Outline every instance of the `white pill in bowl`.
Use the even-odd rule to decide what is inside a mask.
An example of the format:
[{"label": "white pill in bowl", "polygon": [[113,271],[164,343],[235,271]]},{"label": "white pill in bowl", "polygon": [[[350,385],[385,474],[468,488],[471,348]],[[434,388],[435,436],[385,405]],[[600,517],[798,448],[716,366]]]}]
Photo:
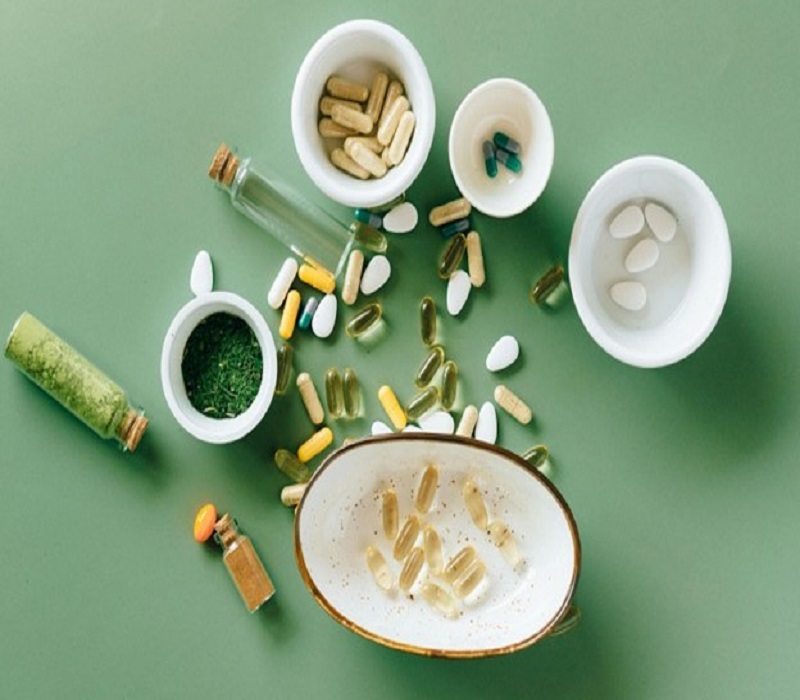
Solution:
[{"label": "white pill in bowl", "polygon": [[617,213],[609,225],[609,232],[612,237],[619,239],[623,239],[631,237],[639,233],[644,226],[645,218],[642,208],[635,204],[630,204]]},{"label": "white pill in bowl", "polygon": [[611,299],[619,306],[624,309],[631,311],[638,311],[645,307],[647,299],[646,287],[639,282],[635,281],[623,281],[614,284],[610,290]]},{"label": "white pill in bowl", "polygon": [[625,258],[625,267],[628,272],[633,273],[639,273],[648,270],[654,266],[658,260],[660,252],[657,242],[651,238],[644,238],[634,245]]},{"label": "white pill in bowl", "polygon": [[647,223],[653,233],[660,242],[670,242],[674,237],[677,230],[677,222],[673,214],[664,207],[654,202],[650,202],[645,205],[644,213]]}]

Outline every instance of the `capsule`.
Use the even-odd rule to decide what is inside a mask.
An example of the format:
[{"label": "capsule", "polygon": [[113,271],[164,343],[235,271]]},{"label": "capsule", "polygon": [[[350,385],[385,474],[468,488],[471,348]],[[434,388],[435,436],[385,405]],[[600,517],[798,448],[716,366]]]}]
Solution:
[{"label": "capsule", "polygon": [[393,390],[387,385],[382,385],[378,392],[378,397],[382,407],[396,430],[401,430],[406,427],[407,423],[406,415]]},{"label": "capsule", "polygon": [[383,530],[386,538],[393,542],[396,538],[398,533],[399,519],[399,508],[396,494],[394,490],[390,488],[384,491],[382,495],[381,511]]},{"label": "capsule", "polygon": [[418,577],[425,560],[423,550],[419,547],[414,547],[404,562],[399,577],[399,586],[401,590],[408,591],[413,585]]},{"label": "capsule", "polygon": [[357,298],[364,264],[364,254],[359,250],[353,250],[349,256],[341,293],[341,298],[344,303],[348,305],[354,304]]},{"label": "capsule", "polygon": [[564,267],[559,263],[550,269],[532,285],[530,292],[530,297],[531,301],[539,305],[544,304],[550,304],[555,301],[560,297],[560,292],[566,288],[566,284],[564,280]]},{"label": "capsule", "polygon": [[372,212],[369,209],[359,208],[354,209],[354,216],[356,220],[376,229],[382,228],[382,217],[379,215]]},{"label": "capsule", "polygon": [[310,420],[314,425],[318,425],[322,423],[324,419],[324,413],[318,393],[309,374],[305,372],[298,375],[296,382],[305,408]]},{"label": "capsule", "polygon": [[458,233],[453,236],[440,259],[438,267],[438,275],[440,279],[447,280],[458,267],[463,257],[466,246],[466,238],[463,233]]},{"label": "capsule", "polygon": [[336,286],[335,279],[332,273],[321,267],[309,264],[304,264],[299,267],[298,276],[303,282],[323,293],[328,294],[334,291]]},{"label": "capsule", "polygon": [[280,496],[282,504],[288,507],[296,506],[300,501],[307,487],[307,483],[299,483],[286,486],[281,490],[281,494]]},{"label": "capsule", "polygon": [[456,431],[456,435],[466,437],[472,437],[475,426],[477,422],[478,414],[478,410],[476,406],[472,405],[468,405],[463,412]]},{"label": "capsule", "polygon": [[464,232],[470,230],[470,220],[467,218],[463,218],[449,223],[441,227],[440,230],[442,237],[447,238],[455,235],[455,234]]},{"label": "capsule", "polygon": [[333,165],[339,169],[361,180],[365,180],[370,177],[370,173],[364,168],[357,163],[341,148],[334,148],[330,154],[330,159]]},{"label": "capsule", "polygon": [[393,166],[398,165],[403,159],[405,155],[415,127],[416,121],[415,114],[409,110],[402,114],[390,144],[388,148],[387,157],[389,164]]},{"label": "capsule", "polygon": [[385,99],[389,83],[388,75],[384,72],[378,72],[373,79],[365,112],[369,115],[373,122],[377,123],[380,117]]},{"label": "capsule", "polygon": [[350,157],[359,165],[365,169],[372,175],[377,178],[383,177],[387,171],[387,164],[375,153],[362,143],[354,142],[350,150]]},{"label": "capsule", "polygon": [[462,488],[462,495],[467,509],[474,524],[481,530],[485,530],[487,526],[488,520],[487,510],[482,495],[476,484],[469,478],[464,484]]},{"label": "capsule", "polygon": [[408,99],[404,96],[400,94],[382,114],[378,127],[377,134],[378,141],[386,147],[390,144],[399,124],[400,120],[404,113],[408,110],[410,105]]},{"label": "capsule", "polygon": [[329,368],[325,376],[326,402],[329,415],[334,419],[340,417],[343,411],[344,407],[343,386],[341,374],[337,368]]},{"label": "capsule", "polygon": [[423,530],[423,547],[427,564],[429,569],[432,574],[440,574],[443,568],[443,558],[441,541],[437,532],[433,526],[427,525]]},{"label": "capsule", "polygon": [[431,381],[443,364],[445,357],[444,349],[438,345],[431,348],[422,363],[415,377],[414,383],[420,389],[426,387]]},{"label": "capsule", "polygon": [[298,448],[297,456],[300,461],[305,463],[309,461],[326,449],[333,442],[333,433],[328,427],[324,427],[315,433]]},{"label": "capsule", "polygon": [[401,561],[406,558],[413,547],[420,533],[420,523],[416,515],[409,515],[406,519],[395,540],[393,550],[393,555],[396,560]]},{"label": "capsule", "polygon": [[472,230],[466,235],[466,248],[468,272],[472,286],[477,288],[482,287],[485,282],[485,268],[483,258],[480,236],[477,231]]},{"label": "capsule", "polygon": [[347,138],[344,140],[343,147],[345,153],[349,154],[352,147],[356,142],[359,142],[366,146],[367,148],[375,153],[380,153],[384,147],[377,141],[377,138],[373,136],[352,136]]},{"label": "capsule", "polygon": [[288,294],[285,302],[279,327],[279,336],[287,341],[293,335],[296,323],[301,300],[300,294],[295,290],[291,290]]},{"label": "capsule", "polygon": [[336,123],[344,127],[365,135],[370,133],[373,129],[373,122],[369,115],[341,104],[334,104],[331,110],[331,119]]},{"label": "capsule", "polygon": [[433,208],[429,214],[429,221],[431,225],[438,228],[450,222],[460,219],[464,219],[470,214],[472,207],[469,201],[464,198],[459,198]]},{"label": "capsule", "polygon": [[294,258],[288,257],[284,262],[275,277],[268,293],[268,303],[271,308],[276,309],[281,307],[296,276],[298,268],[298,263]]},{"label": "capsule", "polygon": [[217,511],[215,505],[211,503],[207,503],[200,508],[195,517],[193,529],[193,535],[196,542],[205,542],[210,539],[214,532],[214,527],[217,520]]},{"label": "capsule", "polygon": [[311,475],[311,471],[307,465],[291,452],[285,449],[278,449],[274,455],[274,461],[277,467],[285,474],[294,481],[300,483],[307,482]]},{"label": "capsule", "polygon": [[[358,133],[333,121],[333,119],[329,117],[324,117],[318,121],[318,133],[324,138],[334,138],[338,139],[345,138],[356,135]],[[342,149],[337,149],[344,155],[346,155]]]},{"label": "capsule", "polygon": [[333,97],[358,102],[363,102],[367,100],[369,95],[369,88],[362,84],[345,79],[339,76],[333,75],[327,80],[326,85],[327,92]]},{"label": "capsule", "polygon": [[442,375],[442,384],[440,404],[443,409],[448,411],[453,407],[456,397],[458,385],[458,367],[454,361],[450,360],[444,364]]},{"label": "capsule", "polygon": [[521,561],[519,551],[513,535],[507,525],[502,520],[498,519],[492,521],[488,526],[488,533],[492,541],[498,548],[506,560],[512,568],[516,568]]},{"label": "capsule", "polygon": [[417,511],[422,514],[428,512],[435,496],[438,485],[439,473],[437,468],[433,465],[429,465],[423,473],[415,497],[415,506]]},{"label": "capsule", "polygon": [[521,424],[526,425],[530,423],[533,417],[532,411],[524,401],[511,390],[502,384],[495,387],[494,394],[494,398],[495,402]]},{"label": "capsule", "polygon": [[343,390],[344,408],[346,416],[351,419],[358,417],[361,407],[361,396],[359,380],[355,371],[351,368],[345,368],[343,375]]},{"label": "capsule", "polygon": [[386,94],[378,123],[382,123],[392,106],[395,100],[400,96],[404,94],[404,89],[403,84],[396,80],[392,80],[387,89]]},{"label": "capsule", "polygon": [[439,389],[435,386],[431,385],[424,389],[412,398],[406,408],[406,414],[410,420],[415,420],[422,416],[435,407],[439,400]]},{"label": "capsule", "polygon": [[283,395],[287,391],[292,370],[292,363],[293,351],[290,345],[283,343],[277,353],[277,363],[276,378],[275,395]]},{"label": "capsule", "polygon": [[474,560],[458,578],[453,581],[453,591],[458,598],[464,598],[474,591],[484,578],[486,573],[486,566],[481,560]]},{"label": "capsule", "polygon": [[521,145],[514,139],[503,132],[498,131],[494,133],[493,138],[494,145],[507,152],[518,156],[521,152]]},{"label": "capsule", "polygon": [[455,580],[459,578],[473,562],[477,560],[477,553],[472,545],[467,545],[457,552],[447,563],[444,568],[443,573],[445,580],[452,584]]},{"label": "capsule", "polygon": [[420,303],[420,312],[421,334],[423,343],[428,346],[432,345],[436,341],[437,331],[437,316],[435,303],[431,297],[425,296]]},{"label": "capsule", "polygon": [[388,246],[386,237],[383,233],[372,226],[359,222],[355,222],[351,224],[350,229],[356,243],[372,251],[379,253],[385,252]]},{"label": "capsule", "polygon": [[495,178],[498,171],[494,145],[488,140],[483,142],[482,146],[482,150],[486,174],[490,178]]},{"label": "capsule", "polygon": [[377,585],[385,591],[390,591],[393,586],[393,577],[387,562],[379,550],[371,545],[367,547],[365,554],[366,563]]},{"label": "capsule", "polygon": [[522,168],[522,163],[518,156],[508,152],[498,147],[495,152],[495,156],[497,161],[503,164],[506,168],[515,173],[521,172]]},{"label": "capsule", "polygon": [[331,116],[333,107],[337,104],[359,111],[362,111],[362,106],[357,102],[333,97],[325,95],[321,99],[319,105],[319,110],[322,115],[330,117]]},{"label": "capsule", "polygon": [[425,582],[421,588],[421,594],[424,599],[437,610],[447,617],[451,618],[458,616],[459,608],[457,599],[446,590],[440,586],[432,582]]},{"label": "capsule", "polygon": [[549,450],[546,445],[540,444],[530,448],[521,455],[522,459],[530,463],[532,467],[539,471],[547,473],[550,467]]},{"label": "capsule", "polygon": [[318,306],[319,302],[317,298],[312,296],[308,300],[305,305],[302,313],[298,322],[298,327],[302,330],[307,330],[310,326],[315,312]]},{"label": "capsule", "polygon": [[380,321],[382,313],[382,306],[378,303],[371,303],[360,310],[346,325],[345,330],[350,337],[358,337],[370,330]]}]

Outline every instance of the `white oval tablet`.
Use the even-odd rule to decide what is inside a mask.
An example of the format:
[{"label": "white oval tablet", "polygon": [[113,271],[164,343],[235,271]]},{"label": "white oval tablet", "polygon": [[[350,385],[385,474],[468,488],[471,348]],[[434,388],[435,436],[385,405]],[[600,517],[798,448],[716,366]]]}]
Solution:
[{"label": "white oval tablet", "polygon": [[655,265],[659,257],[659,247],[655,240],[651,238],[645,238],[637,243],[629,252],[625,259],[625,267],[628,272],[635,273],[646,271]]},{"label": "white oval tablet", "polygon": [[374,421],[371,426],[371,435],[381,435],[390,434],[394,431],[386,424],[381,421]]},{"label": "white oval tablet", "polygon": [[213,288],[213,265],[209,253],[204,250],[200,250],[197,254],[192,267],[190,278],[190,288],[193,294],[197,296],[210,293]]},{"label": "white oval tablet", "polygon": [[326,294],[319,304],[312,318],[312,330],[315,335],[320,338],[326,338],[330,336],[333,330],[335,324],[337,312],[337,297],[333,294]]},{"label": "white oval tablet", "polygon": [[619,239],[628,238],[640,232],[644,226],[645,220],[644,214],[641,208],[637,204],[632,204],[625,207],[614,217],[609,226],[609,232],[612,237]]},{"label": "white oval tablet", "polygon": [[479,410],[474,432],[475,439],[494,444],[497,438],[497,417],[495,408],[492,402],[487,402],[483,403]]},{"label": "white oval tablet", "polygon": [[383,229],[391,233],[407,233],[412,231],[416,226],[418,222],[418,212],[415,206],[409,202],[403,202],[389,211],[383,218]]},{"label": "white oval tablet", "polygon": [[645,286],[639,282],[633,281],[623,281],[613,285],[610,290],[610,295],[613,301],[619,306],[630,311],[636,311],[640,310],[645,306],[647,296]]},{"label": "white oval tablet", "polygon": [[387,257],[383,255],[376,255],[369,261],[364,270],[361,279],[361,293],[365,295],[371,294],[379,290],[389,279],[391,275],[391,265]]},{"label": "white oval tablet", "polygon": [[677,221],[674,215],[664,207],[654,202],[650,202],[645,206],[644,213],[648,225],[658,240],[662,242],[669,242],[674,238],[677,228]]},{"label": "white oval tablet", "polygon": [[445,411],[436,411],[420,418],[418,422],[421,429],[426,432],[445,434],[453,434],[455,430],[455,421],[451,414]]},{"label": "white oval tablet", "polygon": [[453,316],[457,316],[463,308],[469,296],[471,289],[471,282],[468,273],[463,270],[456,270],[451,276],[448,282],[446,298],[447,311]]},{"label": "white oval tablet", "polygon": [[489,371],[496,372],[508,367],[516,361],[519,355],[519,344],[515,337],[510,335],[505,335],[498,340],[492,347],[487,356],[486,361],[486,367]]},{"label": "white oval tablet", "polygon": [[298,262],[293,258],[287,258],[282,265],[273,282],[268,293],[268,303],[271,308],[276,309],[280,308],[296,276],[298,269]]}]

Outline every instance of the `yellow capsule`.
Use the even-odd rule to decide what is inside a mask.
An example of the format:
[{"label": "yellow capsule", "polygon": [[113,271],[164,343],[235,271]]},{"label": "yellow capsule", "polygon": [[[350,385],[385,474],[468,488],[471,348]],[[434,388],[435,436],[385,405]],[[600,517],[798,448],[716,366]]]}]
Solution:
[{"label": "yellow capsule", "polygon": [[477,231],[472,230],[466,235],[466,247],[468,271],[472,286],[478,288],[482,286],[485,282],[485,270],[480,237]]},{"label": "yellow capsule", "polygon": [[277,467],[290,478],[299,483],[307,482],[311,476],[311,472],[308,466],[299,460],[295,454],[285,449],[278,449],[274,455],[274,460]]},{"label": "yellow capsule", "polygon": [[406,97],[401,95],[397,97],[382,115],[378,126],[377,135],[378,141],[386,147],[390,144],[395,133],[402,115],[409,109],[410,104]]},{"label": "yellow capsule", "polygon": [[485,530],[488,522],[488,516],[486,507],[480,491],[475,483],[469,478],[464,484],[462,488],[462,495],[467,509],[474,524],[481,530]]},{"label": "yellow capsule", "polygon": [[379,124],[384,120],[395,100],[400,96],[404,94],[404,87],[398,80],[392,80],[387,89],[386,94],[378,123]]},{"label": "yellow capsule", "polygon": [[321,267],[309,264],[304,264],[299,267],[298,276],[301,281],[326,294],[332,293],[335,289],[335,279],[332,273]]},{"label": "yellow capsule", "polygon": [[389,385],[382,385],[378,392],[378,397],[381,404],[389,419],[397,431],[406,427],[407,423],[406,415],[395,394]]},{"label": "yellow capsule", "polygon": [[276,385],[275,390],[275,395],[283,395],[287,390],[292,369],[292,360],[293,352],[290,345],[283,343],[277,353]]},{"label": "yellow capsule", "polygon": [[337,103],[331,110],[331,117],[334,122],[344,127],[363,134],[369,134],[373,129],[373,122],[369,115],[362,112]]},{"label": "yellow capsule", "polygon": [[291,290],[287,295],[279,327],[279,336],[286,340],[292,337],[295,328],[301,301],[300,293],[295,290]]},{"label": "yellow capsule", "polygon": [[526,425],[531,422],[533,415],[531,410],[524,401],[504,385],[496,385],[494,392],[494,401],[520,423]]},{"label": "yellow capsule", "polygon": [[438,485],[439,471],[434,465],[429,465],[424,472],[420,480],[415,499],[415,506],[418,512],[423,514],[428,511],[435,496]]},{"label": "yellow capsule", "polygon": [[399,576],[399,586],[401,590],[408,591],[413,585],[418,577],[424,562],[424,551],[419,547],[414,547],[405,561]]},{"label": "yellow capsule", "polygon": [[466,545],[450,559],[444,568],[443,573],[445,580],[452,584],[456,579],[460,577],[463,573],[477,558],[477,553],[472,545]]},{"label": "yellow capsule", "polygon": [[384,72],[378,72],[373,79],[367,104],[365,111],[370,117],[374,123],[377,123],[381,114],[389,83],[388,75]]},{"label": "yellow capsule", "polygon": [[351,368],[345,368],[343,376],[343,393],[345,414],[349,418],[356,418],[360,414],[361,402],[361,397],[359,381],[355,371]]},{"label": "yellow capsule", "polygon": [[318,121],[318,133],[324,138],[334,138],[338,139],[345,138],[358,134],[353,130],[345,127],[335,122],[329,117],[324,117]]},{"label": "yellow capsule", "polygon": [[423,530],[423,547],[427,564],[429,569],[432,574],[438,574],[442,572],[443,566],[443,559],[441,541],[437,532],[433,526],[427,525]]},{"label": "yellow capsule", "polygon": [[348,335],[352,337],[357,337],[362,335],[372,328],[380,321],[382,313],[382,306],[378,303],[371,303],[361,309],[347,324],[345,328]]},{"label": "yellow capsule", "polygon": [[300,501],[307,487],[307,483],[299,483],[286,486],[281,490],[281,500],[282,504],[288,507],[296,506]]},{"label": "yellow capsule", "polygon": [[345,100],[329,96],[323,96],[320,101],[319,106],[320,113],[325,116],[331,117],[333,106],[339,104],[358,111],[362,111],[362,106],[357,102],[349,100]]},{"label": "yellow capsule", "polygon": [[455,362],[451,360],[445,363],[442,373],[441,407],[448,412],[453,406],[456,398],[458,383],[458,368]]},{"label": "yellow capsule", "polygon": [[328,447],[329,447],[333,440],[333,433],[328,427],[324,427],[315,433],[298,448],[297,455],[298,459],[304,463],[308,462]]},{"label": "yellow capsule", "polygon": [[474,591],[483,579],[486,573],[486,565],[477,558],[467,568],[457,579],[453,581],[453,591],[458,598],[464,598]]},{"label": "yellow capsule", "polygon": [[327,407],[329,415],[334,419],[338,418],[342,413],[344,408],[343,387],[341,375],[337,368],[329,368],[325,377],[326,399]]},{"label": "yellow capsule", "polygon": [[425,296],[420,303],[420,315],[422,339],[425,345],[430,346],[435,342],[437,333],[437,316],[435,303],[432,298]]},{"label": "yellow capsule", "polygon": [[466,239],[463,233],[456,233],[451,239],[440,259],[438,270],[438,275],[441,279],[446,280],[450,278],[453,273],[458,267],[463,257],[466,245]]},{"label": "yellow capsule", "polygon": [[298,376],[296,381],[304,406],[311,421],[314,425],[318,425],[322,423],[324,419],[324,413],[318,393],[309,374],[304,372]]},{"label": "yellow capsule", "polygon": [[394,542],[393,555],[396,560],[401,561],[406,557],[413,547],[420,533],[420,523],[418,519],[414,514],[407,517]]},{"label": "yellow capsule", "polygon": [[193,531],[194,539],[198,542],[204,542],[208,540],[214,532],[214,527],[217,520],[217,510],[213,503],[207,503],[199,509],[195,517]]},{"label": "yellow capsule", "polygon": [[439,227],[451,222],[468,217],[471,211],[472,207],[469,201],[464,198],[460,198],[433,208],[429,214],[429,222],[435,227]]},{"label": "yellow capsule", "polygon": [[371,545],[367,547],[365,555],[367,565],[377,585],[385,591],[391,590],[393,583],[393,578],[387,562],[379,550]]},{"label": "yellow capsule", "polygon": [[438,345],[431,348],[420,366],[415,377],[414,383],[419,388],[424,388],[430,383],[444,362],[445,356],[444,349]]},{"label": "yellow capsule", "polygon": [[386,489],[382,495],[382,504],[381,509],[383,529],[385,535],[389,540],[394,541],[398,534],[399,516],[399,508],[396,494],[393,489]]},{"label": "yellow capsule", "polygon": [[513,535],[507,525],[501,519],[497,519],[488,524],[488,533],[492,541],[496,545],[512,568],[516,568],[520,562],[520,555]]},{"label": "yellow capsule", "polygon": [[363,102],[367,100],[369,95],[369,88],[365,85],[348,80],[339,76],[333,75],[327,80],[326,85],[327,91],[331,96],[356,102]]},{"label": "yellow capsule", "polygon": [[401,116],[393,137],[388,148],[387,158],[390,165],[394,166],[399,164],[403,160],[413,133],[416,121],[413,111],[407,111]]},{"label": "yellow capsule", "polygon": [[358,294],[364,262],[364,254],[359,250],[353,250],[349,256],[342,288],[341,297],[343,302],[348,305],[352,305],[356,301]]},{"label": "yellow capsule", "polygon": [[472,437],[475,426],[477,422],[478,414],[478,410],[476,406],[472,405],[468,405],[463,412],[458,426],[456,431],[456,435],[466,437]]},{"label": "yellow capsule", "polygon": [[370,177],[370,173],[355,162],[350,157],[342,148],[336,148],[331,151],[330,159],[334,166],[341,170],[362,180],[366,180]]},{"label": "yellow capsule", "polygon": [[414,420],[419,418],[435,407],[439,400],[439,391],[436,386],[432,385],[424,389],[413,397],[406,408],[406,413],[409,419]]},{"label": "yellow capsule", "polygon": [[440,586],[432,582],[425,582],[421,588],[421,595],[427,602],[444,615],[451,618],[457,616],[459,611],[458,603],[457,599],[446,590]]}]

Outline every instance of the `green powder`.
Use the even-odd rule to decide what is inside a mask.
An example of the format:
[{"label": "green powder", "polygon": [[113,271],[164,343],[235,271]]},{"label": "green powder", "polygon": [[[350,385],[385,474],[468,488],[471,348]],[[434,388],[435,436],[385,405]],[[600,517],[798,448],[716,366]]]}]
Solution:
[{"label": "green powder", "polygon": [[202,320],[192,332],[185,346],[181,368],[188,399],[195,409],[211,418],[232,418],[242,413],[251,405],[259,390],[262,378],[263,362],[262,350],[253,331],[246,321],[237,316],[226,313],[215,313]]}]

